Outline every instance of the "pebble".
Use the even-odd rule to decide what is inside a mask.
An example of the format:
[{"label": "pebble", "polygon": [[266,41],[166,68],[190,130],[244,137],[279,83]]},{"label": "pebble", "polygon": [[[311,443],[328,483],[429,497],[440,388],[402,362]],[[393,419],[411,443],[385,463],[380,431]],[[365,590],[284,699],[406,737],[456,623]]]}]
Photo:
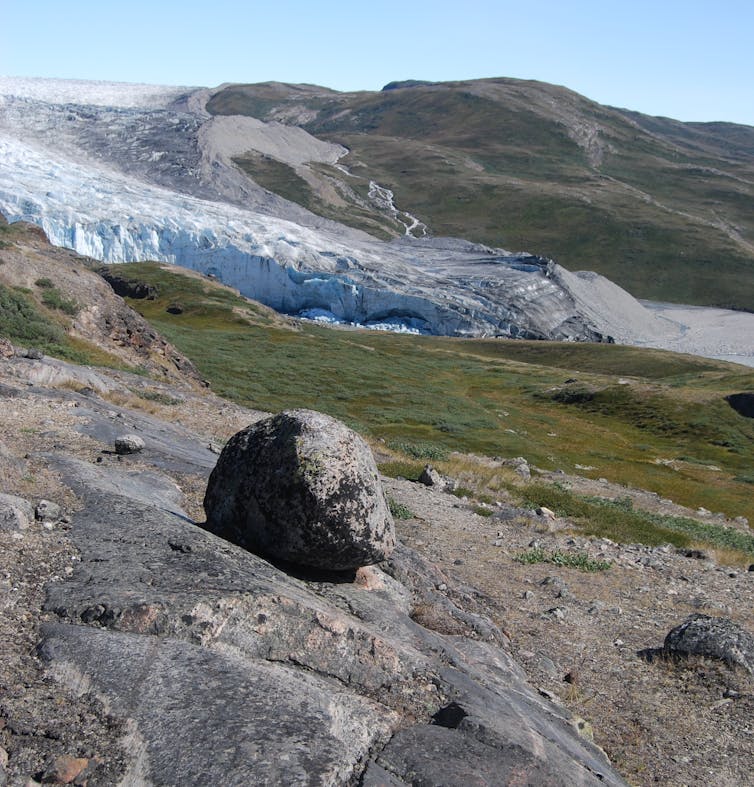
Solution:
[{"label": "pebble", "polygon": [[82,773],[89,764],[89,760],[85,758],[78,758],[67,755],[64,755],[56,758],[53,764],[45,773],[42,778],[42,782],[59,782],[65,784],[70,784]]}]

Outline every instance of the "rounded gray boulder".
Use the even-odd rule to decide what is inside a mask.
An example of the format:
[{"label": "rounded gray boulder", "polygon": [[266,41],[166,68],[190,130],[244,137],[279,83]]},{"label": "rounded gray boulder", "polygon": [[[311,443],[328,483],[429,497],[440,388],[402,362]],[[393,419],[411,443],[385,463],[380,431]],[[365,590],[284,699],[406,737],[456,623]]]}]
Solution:
[{"label": "rounded gray boulder", "polygon": [[334,418],[314,411],[302,409],[284,412],[253,424],[235,435],[224,448],[210,477],[204,501],[208,529],[220,536],[258,554],[304,566],[330,570],[346,570],[380,562],[391,554],[395,545],[394,525],[370,448],[359,435]]},{"label": "rounded gray boulder", "polygon": [[664,644],[664,651],[669,654],[696,655],[723,660],[730,666],[739,666],[754,674],[754,636],[729,619],[712,617],[700,614],[694,614],[667,634]]}]

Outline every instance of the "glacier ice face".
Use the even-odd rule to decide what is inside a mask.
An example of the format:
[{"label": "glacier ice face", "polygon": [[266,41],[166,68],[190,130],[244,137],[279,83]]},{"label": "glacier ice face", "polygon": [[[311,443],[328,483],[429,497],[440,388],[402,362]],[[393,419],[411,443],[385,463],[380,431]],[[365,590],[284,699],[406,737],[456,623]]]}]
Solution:
[{"label": "glacier ice face", "polygon": [[[96,103],[108,99],[101,85],[93,87],[94,99],[78,84],[78,104],[45,102],[56,91],[36,86],[32,96],[16,95],[6,80],[0,87],[6,94],[0,109],[0,210],[10,221],[25,220],[41,225],[53,243],[105,262],[164,261],[209,274],[283,313],[331,315],[334,320],[411,331],[463,336],[501,336],[587,340],[604,339],[597,309],[589,309],[588,286],[568,278],[559,266],[538,258],[446,239],[407,239],[386,243],[333,223],[314,219],[308,225],[269,214],[270,204],[264,213],[229,203],[203,179],[198,141],[207,118],[187,111],[188,99],[177,112],[168,107],[181,93],[166,91],[124,91],[120,108]],[[297,207],[282,212],[296,218],[307,211]],[[578,283],[578,299],[568,281]],[[225,166],[219,158],[214,160],[213,169]]]}]

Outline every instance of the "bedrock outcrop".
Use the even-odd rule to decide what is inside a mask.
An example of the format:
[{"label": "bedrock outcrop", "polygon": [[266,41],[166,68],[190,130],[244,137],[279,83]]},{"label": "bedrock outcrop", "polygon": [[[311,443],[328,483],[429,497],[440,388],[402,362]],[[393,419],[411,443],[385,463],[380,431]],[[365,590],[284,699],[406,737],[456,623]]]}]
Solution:
[{"label": "bedrock outcrop", "polygon": [[[123,410],[96,396],[36,387],[33,395],[53,401],[92,447],[77,457],[53,440],[39,458],[77,498],[67,524],[37,534],[45,543],[70,542],[71,557],[50,577],[37,652],[45,677],[38,690],[14,700],[5,711],[11,743],[9,773],[20,783],[44,769],[34,752],[88,759],[89,784],[252,785],[435,784],[441,772],[444,784],[467,787],[471,774],[495,783],[570,785],[623,784],[600,750],[580,736],[568,713],[531,688],[510,653],[507,637],[487,619],[473,591],[449,588],[447,577],[413,550],[399,544],[385,563],[361,568],[346,578],[293,574],[195,524],[184,510],[173,478],[207,478],[218,457],[184,427],[139,412]],[[111,454],[113,433],[124,425],[144,438],[146,448],[137,456]],[[76,734],[56,723],[63,716]],[[63,738],[47,738],[47,729]]]}]

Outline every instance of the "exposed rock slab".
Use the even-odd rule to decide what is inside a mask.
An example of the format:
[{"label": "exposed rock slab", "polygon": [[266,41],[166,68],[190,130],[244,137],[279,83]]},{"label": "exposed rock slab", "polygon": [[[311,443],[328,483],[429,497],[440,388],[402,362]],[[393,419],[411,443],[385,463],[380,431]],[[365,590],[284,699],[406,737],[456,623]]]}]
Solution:
[{"label": "exposed rock slab", "polygon": [[[78,692],[93,691],[132,732],[124,743],[132,755],[128,778],[147,784],[265,783],[342,784],[362,774],[388,772],[393,783],[433,783],[445,762],[445,784],[467,785],[470,773],[496,770],[542,780],[527,783],[575,784],[622,783],[599,750],[578,736],[566,714],[525,686],[521,672],[503,647],[506,638],[473,610],[464,610],[437,590],[432,569],[415,553],[400,547],[390,559],[389,574],[376,567],[361,570],[349,582],[326,577],[294,578],[258,557],[187,522],[184,516],[114,493],[103,472],[83,477],[62,462],[59,468],[85,504],[73,521],[71,535],[82,556],[71,578],[48,587],[47,609],[60,621],[45,628],[41,652],[53,676]],[[469,637],[446,636],[417,624],[409,615],[419,596],[465,626]],[[439,710],[454,701],[467,713],[456,730],[431,723]],[[436,749],[436,756],[427,755],[427,744]]]},{"label": "exposed rock slab", "polygon": [[136,728],[131,747],[132,763],[126,778],[140,783],[169,785],[246,784],[347,784],[358,762],[368,755],[370,747],[388,738],[398,716],[388,709],[306,671],[261,660],[250,661],[231,653],[218,653],[188,642],[104,631],[82,626],[55,624],[45,626],[41,653],[57,679],[75,689],[92,691],[107,698],[111,711],[134,720]]}]

